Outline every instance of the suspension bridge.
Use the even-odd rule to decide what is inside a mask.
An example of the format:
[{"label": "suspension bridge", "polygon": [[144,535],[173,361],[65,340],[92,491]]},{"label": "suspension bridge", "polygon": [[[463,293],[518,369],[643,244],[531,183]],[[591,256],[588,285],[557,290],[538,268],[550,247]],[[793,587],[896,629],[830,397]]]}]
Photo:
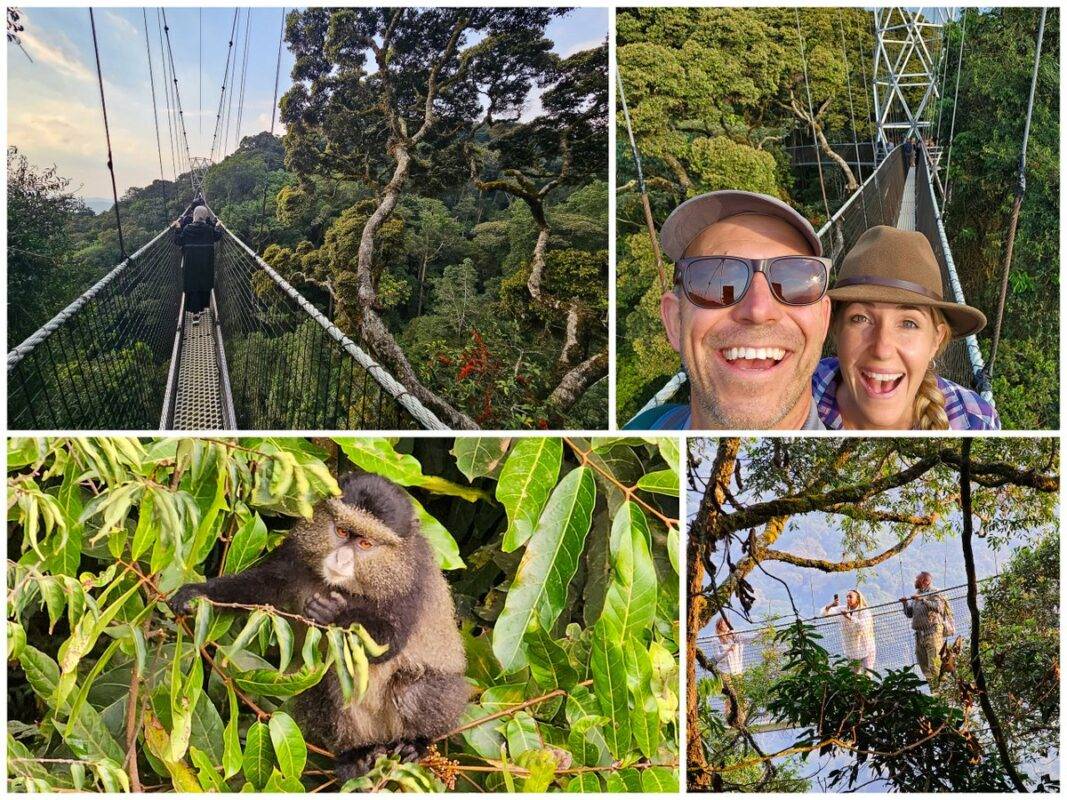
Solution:
[{"label": "suspension bridge", "polygon": [[[199,315],[187,312],[182,277],[184,255],[168,226],[130,255],[125,248],[95,21],[89,9],[121,257],[113,269],[7,354],[9,427],[18,430],[170,429],[181,430],[252,429],[445,429],[440,419],[222,222],[214,254],[215,281],[207,311]],[[209,156],[193,156],[189,143],[165,8],[155,9],[164,123],[160,123],[155,87],[156,55],[146,10],[142,14],[161,180],[165,188],[163,130],[168,135],[172,182],[188,181],[189,196],[203,197],[205,173],[239,145],[243,119],[252,9],[234,9]],[[270,133],[274,133],[285,16],[282,8]],[[263,185],[260,225],[266,208],[267,186]],[[245,13],[243,39],[240,14]]]},{"label": "suspension bridge", "polygon": [[[837,264],[867,229],[881,224],[920,232],[928,239],[941,269],[944,300],[957,303],[967,302],[945,226],[944,210],[951,193],[952,142],[966,35],[966,16],[962,17],[962,32],[958,50],[949,49],[947,35],[948,9],[880,7],[872,11],[875,50],[870,81],[863,64],[862,80],[873,102],[871,109],[872,134],[870,140],[820,145],[810,91],[807,95],[810,141],[803,145],[796,136],[786,149],[795,167],[816,167],[828,219],[817,232],[825,253]],[[1024,126],[1013,216],[1009,232],[999,305],[990,316],[994,323],[991,356],[987,364],[974,334],[953,341],[939,361],[939,375],[976,391],[993,404],[992,373],[1003,316],[1014,235],[1025,184],[1026,151],[1045,21],[1042,11],[1026,121]],[[831,215],[826,198],[824,168],[841,160],[858,172],[860,184]],[[631,125],[620,74],[619,93],[650,237],[657,238],[641,168],[641,158]],[[688,389],[685,371],[678,371],[634,416],[669,402],[684,402]],[[851,88],[853,66],[848,61],[842,26],[842,50],[848,75],[848,105],[853,133],[859,130]],[[915,141],[914,168],[905,162],[903,140],[911,136]],[[797,27],[807,89],[807,63],[798,10]],[[953,94],[950,113],[942,101]],[[940,146],[945,131],[948,146]],[[653,249],[659,261],[658,242]]]}]

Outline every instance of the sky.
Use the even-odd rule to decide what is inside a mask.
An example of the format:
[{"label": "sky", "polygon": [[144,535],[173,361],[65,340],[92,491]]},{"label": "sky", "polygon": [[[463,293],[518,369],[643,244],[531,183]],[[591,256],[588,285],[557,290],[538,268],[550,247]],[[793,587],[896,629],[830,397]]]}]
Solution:
[{"label": "sky", "polygon": [[[56,166],[60,175],[71,179],[71,190],[83,199],[112,196],[89,16],[87,8],[22,8],[22,50],[8,43],[8,140],[38,168]],[[146,16],[166,179],[173,178],[162,79],[156,8],[94,8],[95,18],[119,197],[129,188],[143,186],[160,177],[145,35]],[[167,8],[166,13],[190,149],[193,157],[210,153],[235,8]],[[241,137],[269,130],[282,9],[258,7],[250,15],[248,64]],[[554,50],[563,57],[601,43],[607,34],[608,12],[606,8],[577,8],[548,25],[547,35],[555,44]],[[279,98],[289,88],[293,56],[283,46]],[[234,53],[243,59],[245,12],[242,8]],[[225,152],[235,148],[236,105]],[[537,97],[530,96],[528,114],[537,113]],[[284,128],[276,121],[275,132],[281,134]]]}]

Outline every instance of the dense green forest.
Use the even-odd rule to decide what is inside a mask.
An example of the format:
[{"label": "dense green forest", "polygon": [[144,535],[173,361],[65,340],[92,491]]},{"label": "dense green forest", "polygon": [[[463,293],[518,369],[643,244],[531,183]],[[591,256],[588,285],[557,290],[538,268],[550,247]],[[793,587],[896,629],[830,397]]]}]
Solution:
[{"label": "dense green forest", "polygon": [[[288,14],[284,39],[296,58],[291,85],[278,104],[287,134],[245,136],[237,150],[207,170],[203,185],[209,204],[222,221],[389,369],[417,397],[454,428],[607,427],[607,45],[559,58],[545,35],[545,26],[565,9],[311,9]],[[68,180],[10,150],[9,155],[9,341],[18,343],[117,263],[119,251],[113,211],[94,215],[70,194]],[[178,215],[191,195],[189,175],[129,190],[120,201],[127,251],[144,243]]]},{"label": "dense green forest", "polygon": [[[787,147],[813,143],[807,93],[810,87],[817,131],[829,142],[867,141],[872,135],[871,54],[875,51],[872,14],[862,9],[699,8],[624,9],[617,15],[617,57],[656,224],[686,197],[715,189],[734,188],[775,194],[801,210],[818,228],[826,219],[817,168],[792,166]],[[1038,9],[968,9],[958,101],[952,108],[963,18],[946,26],[949,60],[942,102],[929,106],[929,114],[942,119],[941,143],[947,146],[949,120],[956,111],[946,224],[967,301],[994,318],[1030,83],[1039,13]],[[993,393],[1005,428],[1058,428],[1059,178],[1058,168],[1059,12],[1049,9],[1028,154],[1027,189],[1016,245],[1002,339],[994,370]],[[657,307],[661,290],[644,217],[622,113],[617,114],[618,213],[618,418],[625,422],[678,369],[679,361],[663,334]],[[863,173],[840,162],[827,165],[823,175],[831,213],[842,204]],[[978,336],[988,361],[993,324]]]},{"label": "dense green forest", "polygon": [[[675,439],[426,438],[396,440],[363,438],[137,439],[96,437],[9,440],[7,767],[9,791],[293,792],[323,791],[678,792],[678,447]],[[456,726],[417,765],[381,755],[371,773],[342,786],[334,774],[331,744],[306,737],[291,717],[293,697],[317,684],[329,671],[359,687],[361,644],[343,656],[327,644],[345,632],[270,606],[234,608],[202,604],[195,615],[176,618],[165,601],[182,584],[243,571],[279,546],[294,523],[322,500],[340,494],[337,478],[352,470],[372,472],[406,488],[421,528],[450,586],[466,654],[470,701]]]}]

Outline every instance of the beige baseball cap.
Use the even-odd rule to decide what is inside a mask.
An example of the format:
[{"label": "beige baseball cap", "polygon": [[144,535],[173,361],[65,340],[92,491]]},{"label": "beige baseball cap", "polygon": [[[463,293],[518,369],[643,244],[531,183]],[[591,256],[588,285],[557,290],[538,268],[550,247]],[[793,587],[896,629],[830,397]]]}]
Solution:
[{"label": "beige baseball cap", "polygon": [[745,213],[756,213],[781,218],[798,230],[808,241],[817,257],[822,255],[822,247],[814,228],[806,218],[781,200],[768,195],[736,190],[722,190],[704,194],[687,200],[674,209],[662,226],[661,239],[663,252],[674,262],[683,257],[690,243],[707,227],[725,218]]}]

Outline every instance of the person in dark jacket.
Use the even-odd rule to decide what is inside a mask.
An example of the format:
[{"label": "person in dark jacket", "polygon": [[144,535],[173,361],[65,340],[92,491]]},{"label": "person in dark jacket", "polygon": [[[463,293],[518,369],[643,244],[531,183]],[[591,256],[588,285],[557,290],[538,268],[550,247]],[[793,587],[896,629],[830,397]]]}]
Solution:
[{"label": "person in dark jacket", "polygon": [[199,314],[209,305],[211,292],[214,285],[214,266],[215,244],[222,236],[222,229],[212,217],[206,206],[200,205],[193,210],[192,221],[178,230],[174,241],[182,247],[183,255],[183,287],[186,294],[186,311]]},{"label": "person in dark jacket", "polygon": [[910,168],[914,166],[914,146],[912,138],[910,136],[905,139],[903,146],[903,155],[906,167]]}]

